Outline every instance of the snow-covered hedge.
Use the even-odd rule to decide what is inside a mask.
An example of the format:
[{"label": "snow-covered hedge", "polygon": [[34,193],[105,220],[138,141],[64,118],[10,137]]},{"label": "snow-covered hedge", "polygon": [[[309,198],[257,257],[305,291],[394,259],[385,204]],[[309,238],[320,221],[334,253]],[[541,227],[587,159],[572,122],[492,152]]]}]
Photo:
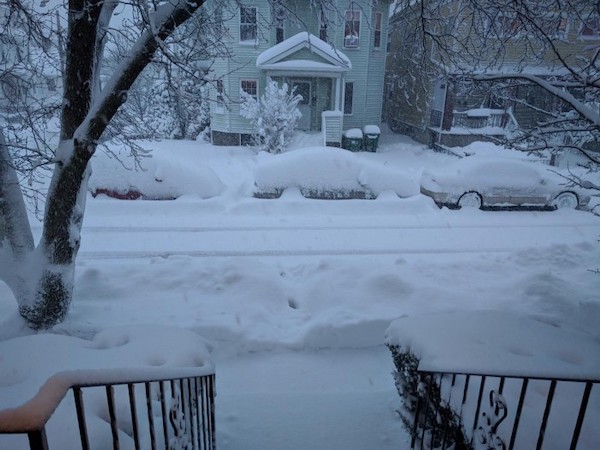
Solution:
[{"label": "snow-covered hedge", "polygon": [[306,197],[317,198],[375,198],[383,191],[392,191],[401,197],[408,197],[419,193],[419,183],[409,174],[400,170],[389,168],[362,158],[346,150],[330,147],[310,147],[269,157],[265,154],[256,166],[254,174],[255,182],[255,197],[278,197],[286,188],[297,187]]},{"label": "snow-covered hedge", "polygon": [[[583,380],[579,383],[567,382],[559,385],[553,398],[553,413],[549,419],[545,440],[552,449],[566,448],[560,440],[570,439],[574,424],[564,422],[562,417],[576,417],[580,407],[583,384],[588,380],[597,380],[600,372],[600,345],[591,336],[545,323],[544,319],[502,311],[471,311],[400,318],[393,322],[386,332],[386,344],[391,351],[396,369],[394,377],[403,405],[400,414],[409,431],[413,430],[418,399],[420,403],[416,437],[434,442],[431,448],[437,448],[446,435],[446,444],[454,442],[459,449],[464,442],[489,438],[485,422],[489,419],[495,424],[493,433],[507,443],[510,439],[523,379],[530,378],[515,448],[535,448],[539,430],[539,422],[548,399],[549,379]],[[581,442],[600,442],[600,430],[590,426],[582,432]],[[592,409],[587,412],[586,423],[597,423],[600,418],[600,411]]]}]

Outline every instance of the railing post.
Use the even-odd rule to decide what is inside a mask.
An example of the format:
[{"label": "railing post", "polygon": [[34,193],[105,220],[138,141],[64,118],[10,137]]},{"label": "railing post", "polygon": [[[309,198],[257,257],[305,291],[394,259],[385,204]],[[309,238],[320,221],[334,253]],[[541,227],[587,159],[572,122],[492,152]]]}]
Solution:
[{"label": "railing post", "polygon": [[28,441],[29,439],[30,450],[49,450],[45,428],[43,428],[40,430],[32,431],[28,432]]}]

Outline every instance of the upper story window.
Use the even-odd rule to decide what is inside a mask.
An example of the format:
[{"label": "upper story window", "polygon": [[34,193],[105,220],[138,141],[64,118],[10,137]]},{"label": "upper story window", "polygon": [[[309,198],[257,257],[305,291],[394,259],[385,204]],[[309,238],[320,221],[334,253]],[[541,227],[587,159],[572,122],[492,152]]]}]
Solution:
[{"label": "upper story window", "polygon": [[347,10],[345,15],[344,38],[344,46],[347,48],[358,48],[359,46],[360,33],[361,17],[361,10],[354,10],[351,6],[351,9]]},{"label": "upper story window", "polygon": [[286,16],[286,10],[284,6],[280,4],[276,3],[272,5],[271,11],[274,25],[275,25],[275,29],[276,43],[281,43],[285,38],[285,34],[284,27]]},{"label": "upper story window", "polygon": [[284,28],[282,27],[277,27],[276,30],[276,44],[283,42],[284,38]]},{"label": "upper story window", "polygon": [[516,35],[519,32],[521,25],[517,18],[515,16],[506,14],[500,14],[496,19],[496,32],[498,36],[503,37],[508,37]]},{"label": "upper story window", "polygon": [[584,39],[600,39],[600,17],[592,17],[585,21],[582,25],[580,31],[580,36]]},{"label": "upper story window", "polygon": [[554,38],[565,38],[568,32],[568,26],[569,22],[567,18],[559,15],[555,15],[542,18],[540,25],[542,30],[550,36]]},{"label": "upper story window", "polygon": [[326,15],[322,10],[319,15],[319,38],[327,43],[328,39],[328,28],[327,30],[328,21]]},{"label": "upper story window", "polygon": [[381,48],[382,38],[382,13],[378,12],[374,14],[374,37],[373,46],[378,49]]},{"label": "upper story window", "polygon": [[255,44],[257,37],[257,7],[250,7],[240,6],[240,43],[250,43]]}]

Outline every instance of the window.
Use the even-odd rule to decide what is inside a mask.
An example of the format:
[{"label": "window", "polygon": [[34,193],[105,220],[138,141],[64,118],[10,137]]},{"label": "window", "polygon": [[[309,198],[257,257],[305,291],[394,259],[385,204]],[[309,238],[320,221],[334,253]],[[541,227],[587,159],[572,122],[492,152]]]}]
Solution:
[{"label": "window", "polygon": [[319,26],[320,24],[319,33],[319,38],[327,43],[328,39],[328,32],[327,27],[328,21],[326,15],[322,10],[319,15]]},{"label": "window", "polygon": [[540,25],[543,31],[550,36],[556,38],[565,38],[567,34],[568,30],[568,24],[569,22],[566,17],[555,15],[540,19]]},{"label": "window", "polygon": [[345,17],[344,38],[344,46],[347,48],[355,48],[359,47],[361,12],[358,10],[351,9],[346,11]]},{"label": "window", "polygon": [[248,94],[256,99],[258,98],[258,80],[241,80],[241,91],[242,91]]},{"label": "window", "polygon": [[513,36],[518,33],[521,27],[520,23],[516,17],[512,15],[506,15],[502,14],[496,18],[497,30],[498,36],[504,37],[508,37]]},{"label": "window", "polygon": [[216,83],[216,104],[217,112],[223,112],[225,108],[225,98],[224,85],[223,80],[217,80]]},{"label": "window", "polygon": [[596,17],[591,17],[583,23],[580,32],[580,36],[584,39],[600,39],[600,18]]},{"label": "window", "polygon": [[378,12],[379,13],[375,13],[374,18],[374,44],[374,48],[378,48],[377,49],[381,48],[382,26],[382,13]]},{"label": "window", "polygon": [[285,38],[284,25],[286,17],[286,10],[284,6],[278,3],[272,4],[271,14],[273,18],[273,22],[275,26],[276,38],[276,44],[281,43]]},{"label": "window", "polygon": [[55,92],[57,89],[56,80],[55,78],[47,77],[46,80],[48,91]]},{"label": "window", "polygon": [[353,98],[354,82],[346,82],[344,88],[344,105],[343,110],[344,114],[348,115],[352,114],[353,110]]},{"label": "window", "polygon": [[240,42],[255,43],[257,36],[257,9],[254,7],[248,7],[240,6]]},{"label": "window", "polygon": [[276,42],[277,44],[283,42],[284,38],[284,31],[283,27],[277,27],[276,30]]}]

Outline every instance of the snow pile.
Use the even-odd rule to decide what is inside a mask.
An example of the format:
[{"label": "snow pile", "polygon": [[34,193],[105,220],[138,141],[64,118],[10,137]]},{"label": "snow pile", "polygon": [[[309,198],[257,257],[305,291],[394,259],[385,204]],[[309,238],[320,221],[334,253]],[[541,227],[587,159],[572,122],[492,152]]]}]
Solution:
[{"label": "snow pile", "polygon": [[363,192],[377,196],[381,193],[388,190],[395,192],[399,197],[408,197],[418,194],[420,188],[413,176],[397,168],[393,168],[360,158],[346,150],[330,147],[311,147],[289,152],[269,158],[263,157],[259,160],[254,172],[255,183],[257,192],[270,192],[279,191],[292,187],[296,187],[306,191],[327,192],[337,192],[349,194],[353,192]]},{"label": "snow pile", "polygon": [[373,134],[379,135],[382,133],[381,132],[380,128],[376,125],[367,125],[363,127],[363,130],[364,134],[368,135]]},{"label": "snow pile", "polygon": [[362,139],[363,137],[363,133],[360,128],[352,128],[345,131],[344,134],[345,137],[351,139]]},{"label": "snow pile", "polygon": [[[102,152],[97,152],[92,159],[92,175],[89,182],[88,189],[94,194],[105,194],[118,198],[136,198],[165,200],[178,198],[183,195],[195,195],[204,199],[220,195],[224,191],[224,186],[220,179],[210,167],[196,163],[186,164],[161,156],[141,159],[140,168],[126,166],[123,162]],[[130,160],[126,160],[126,164],[130,164]]]},{"label": "snow pile", "polygon": [[396,319],[386,331],[386,344],[410,350],[420,361],[419,368],[423,370],[452,372],[499,373],[506,375],[556,377],[585,379],[597,377],[600,372],[600,358],[589,358],[588,355],[600,355],[600,343],[589,336],[549,324],[544,319],[503,311],[491,311],[459,312],[416,316]]}]

